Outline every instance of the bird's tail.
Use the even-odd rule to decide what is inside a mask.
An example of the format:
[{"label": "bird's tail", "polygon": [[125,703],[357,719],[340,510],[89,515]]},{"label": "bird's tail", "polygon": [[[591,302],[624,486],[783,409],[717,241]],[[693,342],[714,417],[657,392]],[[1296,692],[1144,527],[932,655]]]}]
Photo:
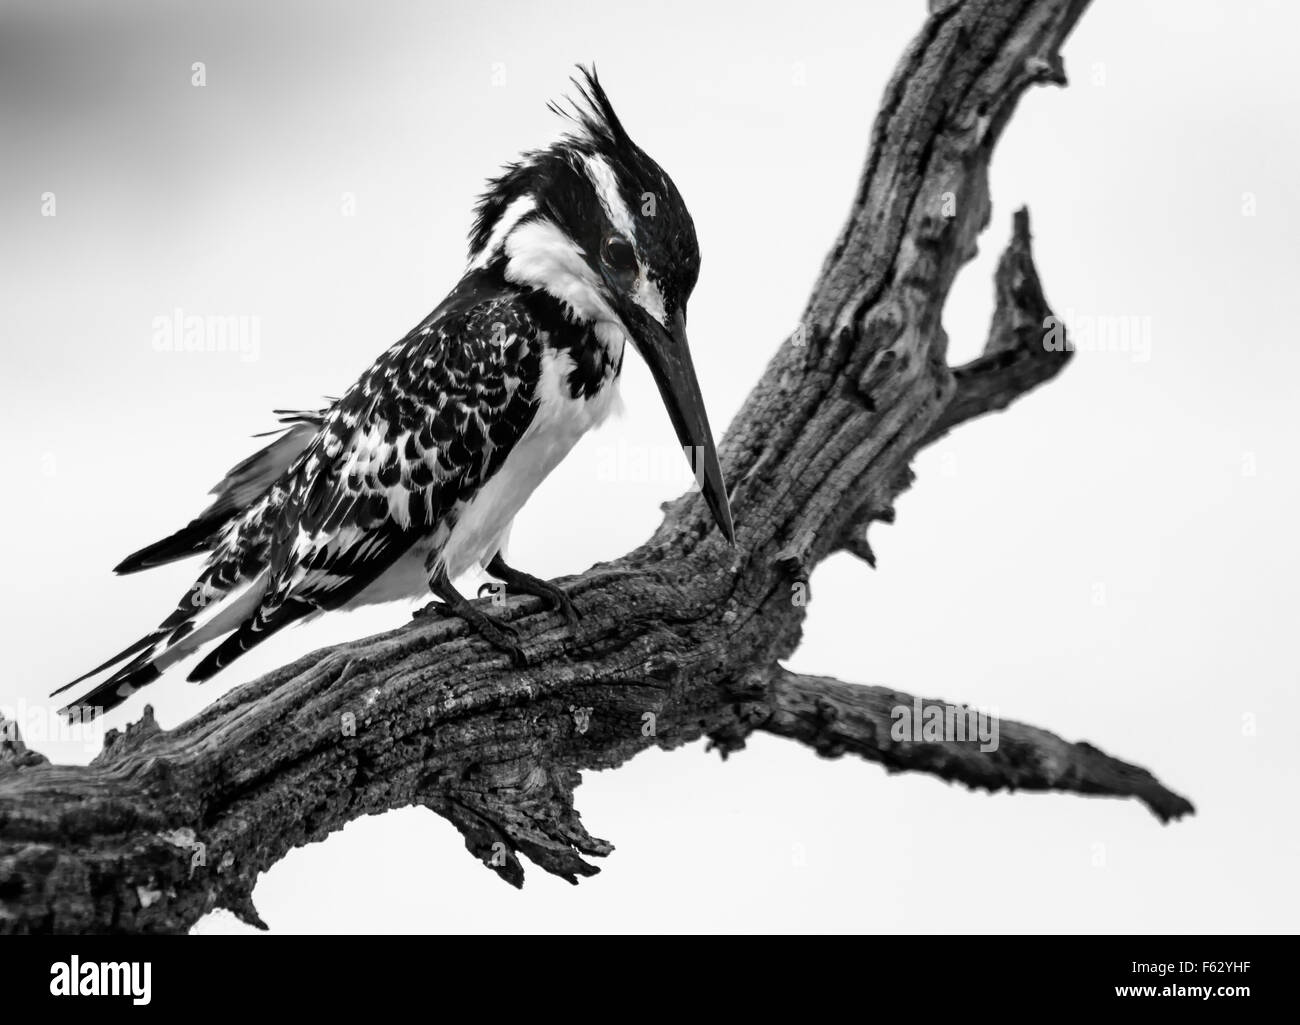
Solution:
[{"label": "bird's tail", "polygon": [[127,556],[114,570],[117,574],[127,574],[163,565],[213,548],[222,530],[239,516],[269,488],[306,448],[323,423],[327,410],[292,411],[275,410],[284,427],[258,436],[278,435],[274,440],[230,469],[210,493],[215,497],[211,504],[189,523],[174,533]]},{"label": "bird's tail", "polygon": [[[133,659],[87,693],[58,711],[72,722],[87,722],[116,707],[127,699],[138,689],[157,679],[162,671],[152,659],[153,649]],[[73,685],[69,684],[60,690]]]},{"label": "bird's tail", "polygon": [[118,706],[138,690],[157,679],[167,667],[179,661],[209,642],[239,628],[258,608],[265,586],[265,573],[252,581],[246,581],[236,588],[214,597],[200,586],[187,593],[173,614],[156,629],[95,668],[51,693],[58,694],[114,666],[119,667],[84,695],[59,710],[72,721],[86,722]]},{"label": "bird's tail", "polygon": [[[172,614],[154,630],[86,673],[53,692],[58,694],[109,669],[115,670],[85,694],[61,710],[66,715],[92,718],[121,704],[135,691],[157,679],[165,668],[209,642],[241,626],[257,609],[266,574],[233,581],[239,570],[228,575],[210,562],[194,588],[183,597]],[[273,441],[232,467],[210,493],[215,497],[209,506],[182,529],[126,557],[114,570],[120,574],[137,572],[216,548],[231,525],[245,515],[301,456],[324,423],[328,410],[275,410],[282,426],[258,437],[275,436]]]}]

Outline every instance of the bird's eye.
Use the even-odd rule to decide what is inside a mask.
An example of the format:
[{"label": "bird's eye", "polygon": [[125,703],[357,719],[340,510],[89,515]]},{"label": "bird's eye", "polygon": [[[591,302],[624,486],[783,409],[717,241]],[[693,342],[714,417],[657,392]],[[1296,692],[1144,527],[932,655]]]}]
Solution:
[{"label": "bird's eye", "polygon": [[634,249],[626,239],[616,235],[606,237],[602,246],[602,258],[607,267],[615,271],[626,272],[635,270],[637,265]]}]

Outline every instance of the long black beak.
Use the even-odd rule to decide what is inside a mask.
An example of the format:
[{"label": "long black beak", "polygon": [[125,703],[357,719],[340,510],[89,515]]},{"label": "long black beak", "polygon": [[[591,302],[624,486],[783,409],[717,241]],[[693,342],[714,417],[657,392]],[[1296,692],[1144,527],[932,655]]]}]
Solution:
[{"label": "long black beak", "polygon": [[734,545],[735,534],[726,488],[700,388],[688,346],[684,310],[678,309],[667,329],[637,308],[636,313],[625,319],[636,335],[637,347],[652,373],[677,435],[718,527],[729,542]]}]

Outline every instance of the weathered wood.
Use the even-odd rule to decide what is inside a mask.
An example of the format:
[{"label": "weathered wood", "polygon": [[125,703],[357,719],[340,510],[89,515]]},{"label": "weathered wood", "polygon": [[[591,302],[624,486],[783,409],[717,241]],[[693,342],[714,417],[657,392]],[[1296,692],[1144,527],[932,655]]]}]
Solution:
[{"label": "weathered wood", "polygon": [[908,695],[791,675],[777,666],[799,643],[808,574],[828,554],[846,549],[872,561],[865,533],[872,522],[889,518],[915,452],[966,420],[1000,408],[1060,371],[1070,353],[1043,348],[1042,331],[1048,310],[1031,258],[1027,213],[1020,213],[996,279],[998,304],[984,355],[956,371],[947,366],[941,313],[951,284],[988,219],[987,167],[994,143],[1026,86],[1064,80],[1058,50],[1087,0],[962,0],[937,4],[888,85],[851,213],[822,270],[799,331],[781,346],[720,446],[740,536],[734,550],[721,541],[698,494],[669,503],[663,523],[643,547],[566,582],[583,619],[572,631],[528,597],[496,610],[519,627],[531,665],[518,669],[455,622],[425,619],[385,634],[319,651],[235,691],[172,732],[159,731],[150,714],[109,741],[89,768],[51,765],[12,741],[0,746],[0,931],[182,931],[218,905],[258,924],[250,894],[258,875],[296,846],[323,838],[357,817],[419,803],[455,822],[471,851],[509,882],[522,883],[520,855],[569,880],[597,871],[586,859],[613,849],[585,832],[572,803],[581,770],[614,767],[649,747],[673,748],[706,736],[726,754],[757,729],[804,742],[824,754],[855,753],[897,769],[916,769],[984,788],[1018,787],[1140,797],[1164,820],[1192,810],[1144,771],[1031,727],[1002,723],[1004,745],[989,753],[968,742],[887,742],[889,712]]}]

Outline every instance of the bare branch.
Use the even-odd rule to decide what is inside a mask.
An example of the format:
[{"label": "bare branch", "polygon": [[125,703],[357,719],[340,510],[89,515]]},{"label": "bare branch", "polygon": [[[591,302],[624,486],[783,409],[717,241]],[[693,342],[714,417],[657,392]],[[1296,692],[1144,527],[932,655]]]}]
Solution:
[{"label": "bare branch", "polygon": [[0,776],[19,769],[48,763],[46,756],[28,749],[23,741],[18,723],[0,714]]},{"label": "bare branch", "polygon": [[967,420],[1008,407],[1013,401],[1056,376],[1074,355],[1066,339],[1065,329],[1047,304],[1032,257],[1028,209],[1016,211],[1012,238],[1000,261],[995,277],[996,305],[983,355],[953,371],[957,386],[955,395],[925,440],[932,442]]},{"label": "bare branch", "polygon": [[[984,717],[979,724],[994,745],[990,748],[972,729],[971,710],[932,699],[922,699],[882,687],[850,684],[824,677],[799,675],[777,668],[771,693],[772,715],[756,728],[804,743],[828,758],[852,753],[897,771],[919,771],[982,790],[1052,790],[1099,796],[1138,797],[1163,823],[1195,811],[1190,801],[1168,790],[1146,770],[1112,758],[1086,742],[1070,743],[1049,731],[1009,720]],[[963,739],[955,739],[950,729],[943,738],[929,739],[929,724],[962,723]]]}]

